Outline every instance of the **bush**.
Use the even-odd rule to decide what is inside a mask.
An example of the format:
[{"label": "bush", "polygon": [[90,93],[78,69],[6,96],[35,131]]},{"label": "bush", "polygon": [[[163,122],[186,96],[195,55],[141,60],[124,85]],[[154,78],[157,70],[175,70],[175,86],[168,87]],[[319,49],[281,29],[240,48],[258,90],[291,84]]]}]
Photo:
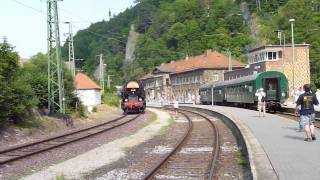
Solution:
[{"label": "bush", "polygon": [[104,93],[103,98],[103,102],[108,105],[116,107],[119,107],[120,103],[120,97],[116,95],[115,95],[112,93],[106,93],[108,92]]},{"label": "bush", "polygon": [[94,106],[92,110],[92,112],[97,112],[98,110],[96,106]]},{"label": "bush", "polygon": [[88,111],[86,106],[82,104],[81,104],[80,108],[79,111],[80,109],[79,114],[80,116],[86,118],[88,118]]}]

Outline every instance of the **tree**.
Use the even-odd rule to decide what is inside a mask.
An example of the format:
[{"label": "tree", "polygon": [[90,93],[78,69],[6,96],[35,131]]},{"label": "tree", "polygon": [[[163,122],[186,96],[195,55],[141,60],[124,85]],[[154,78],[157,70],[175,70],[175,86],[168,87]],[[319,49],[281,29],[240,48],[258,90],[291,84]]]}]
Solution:
[{"label": "tree", "polygon": [[0,95],[0,120],[13,120],[16,122],[23,119],[27,115],[29,110],[33,108],[38,102],[32,89],[28,83],[27,83],[19,76],[20,70],[18,59],[18,53],[14,52],[12,47],[5,41],[0,44],[0,90],[1,88]]},{"label": "tree", "polygon": [[[47,55],[40,53],[30,58],[30,62],[26,63],[22,69],[19,75],[21,79],[25,82],[30,85],[38,100],[37,106],[40,108],[47,108],[48,104],[48,85],[47,62]],[[70,71],[64,67],[63,68],[64,88],[66,107],[68,113],[75,110],[75,103],[76,99],[75,94],[75,87],[74,80],[72,76]]]}]

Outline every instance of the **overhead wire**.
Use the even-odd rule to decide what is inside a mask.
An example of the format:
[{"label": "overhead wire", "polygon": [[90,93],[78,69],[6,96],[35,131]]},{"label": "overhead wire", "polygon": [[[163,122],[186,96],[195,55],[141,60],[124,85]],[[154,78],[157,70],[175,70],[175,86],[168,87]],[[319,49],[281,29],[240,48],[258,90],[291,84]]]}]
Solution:
[{"label": "overhead wire", "polygon": [[44,14],[44,12],[43,11],[33,7],[27,4],[21,2],[17,0],[10,0],[25,7],[33,10],[42,14]]},{"label": "overhead wire", "polygon": [[[76,25],[72,24],[72,26],[79,29],[79,30],[84,31],[85,31],[94,35],[100,37],[108,39],[112,39],[122,43],[125,44],[128,42],[125,42],[116,38],[105,35],[98,33],[95,32],[87,29],[80,29],[82,28]],[[33,10],[42,14],[46,14],[43,11],[21,2],[16,0],[11,0],[25,7]],[[67,10],[59,8],[59,10],[66,12],[72,15],[77,16],[78,19],[82,19],[81,17],[76,15],[72,13]],[[171,51],[171,53],[180,54],[180,55],[185,53],[183,53],[175,51]],[[116,35],[120,35],[122,34],[114,33],[109,31],[109,32],[107,33]],[[159,49],[153,49],[151,50],[156,50],[161,52],[165,52]],[[65,22],[63,21],[58,22],[61,24]],[[72,21],[70,22],[72,23]]]},{"label": "overhead wire", "polygon": [[[82,28],[73,24],[72,25],[72,26],[79,29],[80,30],[85,31],[87,32],[103,38],[108,38],[113,39],[120,42],[125,43],[127,43],[118,39],[101,34],[91,31],[87,29],[80,29]],[[47,15],[46,14],[43,10],[40,9],[40,10],[25,3],[23,3],[17,0],[10,0],[25,7],[29,9],[31,9],[41,14]],[[70,12],[70,11],[60,8],[58,9],[67,13],[77,17],[77,18],[82,20],[84,19],[83,18]],[[62,21],[58,22],[61,24],[65,22],[65,21],[60,20]],[[109,33],[114,34],[116,33],[109,32]],[[42,0],[39,1],[42,2]],[[73,23],[72,20],[71,23]],[[87,19],[86,21],[88,21]],[[79,20],[78,22],[80,22]],[[81,21],[83,22],[85,21]]]}]

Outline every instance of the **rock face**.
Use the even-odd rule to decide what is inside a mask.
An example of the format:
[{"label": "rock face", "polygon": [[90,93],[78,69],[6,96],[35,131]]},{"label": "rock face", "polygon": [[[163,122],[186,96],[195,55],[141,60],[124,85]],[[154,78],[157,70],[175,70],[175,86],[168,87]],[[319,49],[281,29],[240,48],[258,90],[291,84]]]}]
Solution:
[{"label": "rock face", "polygon": [[125,60],[128,62],[132,62],[135,58],[134,51],[135,53],[135,47],[138,40],[139,34],[140,33],[135,32],[134,27],[134,26],[132,23],[130,30],[127,43],[126,45],[126,49]]}]

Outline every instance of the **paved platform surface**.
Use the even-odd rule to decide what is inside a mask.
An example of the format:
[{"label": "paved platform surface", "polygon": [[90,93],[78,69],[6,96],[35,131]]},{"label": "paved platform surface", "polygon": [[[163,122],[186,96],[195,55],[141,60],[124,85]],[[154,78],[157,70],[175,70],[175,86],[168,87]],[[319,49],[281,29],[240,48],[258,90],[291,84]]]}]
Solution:
[{"label": "paved platform surface", "polygon": [[297,132],[298,124],[297,122],[271,114],[267,114],[266,117],[258,118],[258,112],[250,110],[239,108],[219,106],[212,106],[196,105],[196,107],[209,108],[221,113],[230,115],[244,122],[246,125],[252,132],[266,153],[280,180],[320,180],[320,130],[316,128],[316,135],[319,139],[312,142],[305,142],[304,139],[305,134],[302,132]]}]

